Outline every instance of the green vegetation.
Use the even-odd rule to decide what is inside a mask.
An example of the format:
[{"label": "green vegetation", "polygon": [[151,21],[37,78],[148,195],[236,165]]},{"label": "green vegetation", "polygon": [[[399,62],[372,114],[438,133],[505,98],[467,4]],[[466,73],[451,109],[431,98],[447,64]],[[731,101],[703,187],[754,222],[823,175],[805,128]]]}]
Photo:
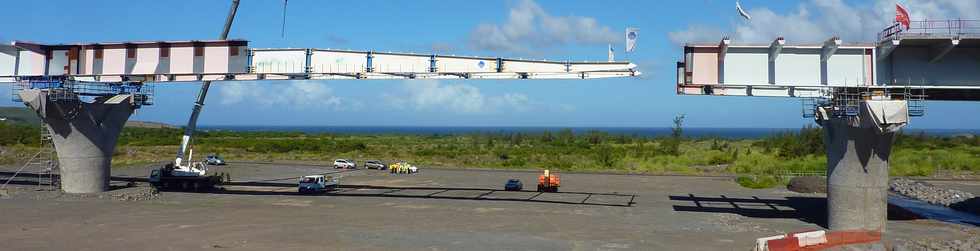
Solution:
[{"label": "green vegetation", "polygon": [[[782,183],[783,175],[824,174],[826,162],[823,151],[822,130],[818,127],[805,127],[796,132],[785,132],[758,139],[687,138],[683,136],[683,116],[677,116],[672,134],[665,137],[645,137],[593,131],[574,133],[569,129],[536,133],[479,133],[446,135],[358,134],[312,134],[297,132],[246,132],[214,131],[198,132],[194,140],[197,159],[208,153],[218,153],[232,161],[283,161],[328,164],[335,158],[398,160],[407,160],[422,166],[522,169],[556,169],[566,171],[576,171],[662,174],[739,174],[738,182],[748,187],[766,187]],[[980,172],[980,137],[943,137],[899,134],[897,138],[891,161],[891,174],[903,176],[926,176],[944,172],[975,174]],[[143,128],[127,127],[120,137],[114,159],[115,166],[143,165],[169,160],[174,156],[182,130],[171,128]],[[35,125],[0,123],[0,164],[21,163],[37,149],[39,128]]]},{"label": "green vegetation", "polygon": [[778,185],[785,185],[785,181],[781,178],[777,176],[740,176],[735,179],[737,183],[744,187],[756,189],[769,188],[774,187]]},{"label": "green vegetation", "polygon": [[[24,107],[0,107],[0,119],[6,118],[6,122],[17,123],[22,123],[35,125],[40,124],[40,120],[36,114],[32,111]],[[7,97],[0,97],[1,98],[9,98]]]}]

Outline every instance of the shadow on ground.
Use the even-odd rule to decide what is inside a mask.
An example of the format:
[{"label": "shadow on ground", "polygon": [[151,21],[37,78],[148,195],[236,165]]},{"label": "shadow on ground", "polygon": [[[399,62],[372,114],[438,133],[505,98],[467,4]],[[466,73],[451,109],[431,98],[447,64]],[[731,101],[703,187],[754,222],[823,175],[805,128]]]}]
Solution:
[{"label": "shadow on ground", "polygon": [[[348,184],[342,184],[333,190],[322,193],[310,194],[302,194],[306,196],[339,196],[362,197],[383,197],[429,199],[469,200],[482,201],[502,201],[565,204],[598,206],[629,207],[633,206],[636,195],[632,194],[580,192],[562,192],[510,191],[482,188],[390,186],[383,186]],[[283,182],[296,180],[300,177],[287,177],[252,181],[235,181],[225,182],[221,188],[201,192],[204,193],[240,195],[285,195],[294,196],[301,195],[296,190],[297,184]],[[9,183],[19,185],[37,185],[37,174],[29,173],[21,173]],[[110,181],[131,183],[138,182],[148,182],[146,177],[129,177],[113,176]],[[0,172],[0,184],[5,182],[15,173],[9,172]],[[336,171],[323,174],[339,173],[344,171]]]},{"label": "shadow on ground", "polygon": [[[730,213],[752,218],[769,218],[796,219],[804,222],[816,224],[827,228],[827,211],[826,198],[820,197],[798,197],[792,196],[779,199],[764,199],[754,196],[747,198],[730,197],[723,195],[716,197],[706,197],[689,194],[685,196],[669,195],[670,200],[675,201],[692,203],[688,205],[673,205],[674,211],[685,212]],[[912,220],[923,218],[918,215],[896,206],[889,204],[888,209],[888,220]]]},{"label": "shadow on ground", "polygon": [[[306,194],[310,196],[340,196],[363,197],[380,197],[463,200],[504,201],[546,203],[603,206],[630,207],[634,204],[635,195],[631,194],[579,192],[558,192],[550,193],[531,191],[508,191],[495,189],[477,188],[390,186],[383,186],[348,184],[342,184],[333,190],[317,194]],[[252,181],[253,182],[227,182],[224,189],[215,190],[209,193],[228,194],[257,195],[297,195],[296,191],[285,191],[279,190],[275,191],[243,189],[234,189],[239,186],[250,187],[266,187],[295,189],[297,185],[288,183]]]}]

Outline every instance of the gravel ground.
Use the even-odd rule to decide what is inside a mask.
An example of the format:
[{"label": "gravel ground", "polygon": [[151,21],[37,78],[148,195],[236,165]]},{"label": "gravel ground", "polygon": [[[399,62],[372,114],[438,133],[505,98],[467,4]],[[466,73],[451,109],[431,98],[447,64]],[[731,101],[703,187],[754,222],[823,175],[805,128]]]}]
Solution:
[{"label": "gravel ground", "polygon": [[40,189],[36,186],[10,186],[0,193],[0,199],[23,199],[46,200],[74,201],[85,200],[105,200],[128,201],[140,201],[153,200],[159,198],[159,191],[154,187],[147,185],[134,185],[130,186],[116,186],[111,190],[106,192],[91,194],[74,194],[64,193],[60,191],[44,189]]},{"label": "gravel ground", "polygon": [[899,194],[915,199],[921,200],[932,204],[946,206],[948,207],[954,204],[968,200],[975,197],[972,193],[951,189],[946,189],[931,185],[925,182],[916,181],[908,179],[901,178],[899,179],[895,179],[890,182],[890,190]]},{"label": "gravel ground", "polygon": [[[230,172],[236,183],[221,190],[205,193],[156,192],[140,183],[133,187],[124,182],[114,181],[115,190],[87,197],[35,190],[35,185],[18,184],[10,199],[0,199],[0,212],[10,216],[0,222],[0,243],[7,243],[1,250],[211,250],[218,248],[241,250],[594,250],[751,250],[756,238],[791,232],[821,229],[826,213],[823,194],[800,194],[782,188],[746,189],[724,177],[689,177],[563,173],[561,193],[486,191],[501,188],[507,179],[520,178],[531,190],[538,172],[511,171],[423,169],[419,174],[395,175],[373,170],[344,170],[304,165],[274,164],[234,164],[214,169],[218,172]],[[889,219],[885,243],[894,244],[917,240],[931,241],[964,240],[980,236],[980,228],[929,220]],[[341,176],[341,190],[323,195],[297,195],[295,185],[297,177],[314,173]],[[112,169],[115,177],[145,177],[149,170],[144,168]],[[636,194],[635,199],[611,194]]]},{"label": "gravel ground", "polygon": [[922,240],[912,241],[897,245],[894,249],[896,251],[917,251],[921,250],[938,251],[973,251],[980,250],[980,238],[971,238],[973,239],[959,240]]}]

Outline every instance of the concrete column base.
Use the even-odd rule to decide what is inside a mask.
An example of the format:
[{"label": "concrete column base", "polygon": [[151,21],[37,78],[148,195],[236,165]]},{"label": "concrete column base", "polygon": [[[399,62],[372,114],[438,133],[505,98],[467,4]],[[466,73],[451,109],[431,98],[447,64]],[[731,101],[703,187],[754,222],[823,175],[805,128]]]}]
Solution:
[{"label": "concrete column base", "polygon": [[118,104],[105,104],[98,100],[94,103],[76,102],[71,103],[51,101],[46,91],[29,89],[20,91],[19,95],[27,106],[35,111],[41,117],[52,137],[59,161],[62,191],[69,193],[91,193],[108,191],[109,185],[111,159],[119,134],[125,123],[136,108],[131,102],[125,102]]},{"label": "concrete column base", "polygon": [[824,141],[827,153],[827,176],[828,226],[830,230],[864,230],[884,232],[887,219],[888,162],[895,132],[880,132],[874,128],[855,125],[855,118],[833,118],[822,122],[825,134]]}]

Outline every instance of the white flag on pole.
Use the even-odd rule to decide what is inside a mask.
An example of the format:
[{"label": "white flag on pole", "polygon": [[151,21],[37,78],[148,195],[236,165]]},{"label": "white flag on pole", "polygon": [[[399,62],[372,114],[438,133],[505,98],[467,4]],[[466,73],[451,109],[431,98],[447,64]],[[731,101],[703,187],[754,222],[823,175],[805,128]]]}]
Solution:
[{"label": "white flag on pole", "polygon": [[608,46],[608,62],[614,62],[615,60],[613,47],[612,47],[610,43]]},{"label": "white flag on pole", "polygon": [[636,42],[638,30],[639,29],[630,27],[626,29],[626,47],[625,52],[629,53],[634,51],[636,46]]}]

